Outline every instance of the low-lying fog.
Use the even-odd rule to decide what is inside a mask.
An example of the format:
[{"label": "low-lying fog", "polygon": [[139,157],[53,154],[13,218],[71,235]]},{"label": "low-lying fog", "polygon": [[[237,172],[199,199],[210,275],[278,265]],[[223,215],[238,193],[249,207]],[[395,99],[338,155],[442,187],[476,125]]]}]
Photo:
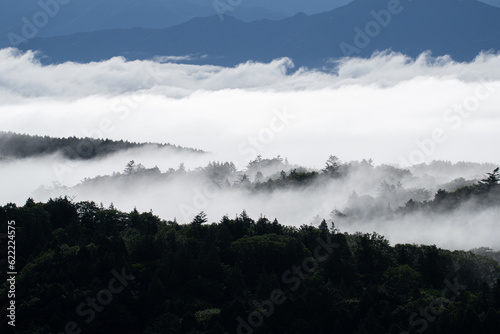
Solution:
[{"label": "low-lying fog", "polygon": [[[13,49],[0,50],[0,130],[59,137],[86,136],[143,142],[165,142],[205,150],[207,154],[174,152],[168,149],[136,149],[93,161],[67,161],[58,155],[0,162],[0,203],[23,203],[29,195],[42,202],[50,196],[67,194],[74,197],[75,201],[92,200],[107,206],[112,202],[120,210],[152,211],[163,218],[187,223],[198,211],[205,211],[211,221],[217,221],[225,214],[232,216],[246,210],[254,220],[261,214],[289,225],[316,223],[318,217],[329,219],[332,209],[345,210],[352,194],[377,196],[380,183],[385,180],[393,185],[397,182],[380,171],[369,176],[359,172],[342,181],[335,180],[307,188],[255,192],[236,187],[212,189],[196,169],[214,161],[233,162],[237,170],[244,172],[248,163],[259,155],[268,158],[280,155],[287,158],[291,164],[320,171],[331,153],[345,162],[372,158],[377,169],[385,163],[407,167],[437,160],[487,162],[491,165],[410,167],[412,175],[401,180],[404,189],[426,188],[428,199],[432,199],[437,189],[459,177],[475,181],[500,163],[496,147],[500,137],[500,55],[480,55],[473,63],[457,63],[445,58],[436,59],[425,53],[415,61],[396,54],[380,54],[368,60],[348,59],[335,63],[325,72],[294,68],[290,60],[283,59],[267,64],[248,63],[232,68],[138,61],[130,62],[117,58],[99,63],[41,66],[32,53],[19,54]],[[366,219],[348,223],[333,219],[342,231],[378,232],[394,243],[402,242],[436,244],[441,247],[459,249],[487,246],[498,249],[500,238],[497,209],[459,211],[445,216],[409,215],[402,219]],[[174,172],[166,178],[118,178],[80,183],[83,179],[122,172],[130,159],[149,168],[157,166],[162,173],[183,163],[188,173]]]}]

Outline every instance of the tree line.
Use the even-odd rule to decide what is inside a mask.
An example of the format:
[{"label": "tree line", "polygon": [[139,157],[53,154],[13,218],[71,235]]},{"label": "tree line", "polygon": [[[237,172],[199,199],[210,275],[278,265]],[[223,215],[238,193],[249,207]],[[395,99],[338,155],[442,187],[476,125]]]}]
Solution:
[{"label": "tree line", "polygon": [[[191,223],[182,225],[173,220],[163,220],[149,212],[124,212],[92,202],[74,202],[64,196],[39,204],[29,198],[23,207],[11,204],[0,207],[0,223],[6,232],[6,221],[16,220],[17,285],[16,290],[17,314],[16,333],[62,333],[69,322],[85,333],[359,333],[498,333],[500,329],[500,266],[494,259],[465,251],[448,251],[429,245],[399,244],[393,246],[379,234],[343,233],[332,223],[322,222],[317,226],[292,227],[261,215],[256,221],[243,212],[233,217],[224,216],[218,222],[209,222],[202,211]],[[7,309],[6,291],[8,287],[2,270],[0,290],[0,308]],[[0,268],[7,268],[6,239],[0,239]],[[5,317],[0,322],[1,332],[10,330]],[[120,290],[116,276],[126,283]]]},{"label": "tree line", "polygon": [[64,157],[68,159],[80,159],[85,160],[107,156],[107,155],[134,148],[140,148],[149,146],[162,148],[166,147],[171,148],[177,151],[183,151],[203,153],[201,150],[186,148],[170,144],[148,143],[139,143],[120,140],[116,141],[108,139],[82,138],[75,137],[59,138],[44,136],[21,134],[10,132],[0,132],[0,158],[27,158],[59,153]]}]

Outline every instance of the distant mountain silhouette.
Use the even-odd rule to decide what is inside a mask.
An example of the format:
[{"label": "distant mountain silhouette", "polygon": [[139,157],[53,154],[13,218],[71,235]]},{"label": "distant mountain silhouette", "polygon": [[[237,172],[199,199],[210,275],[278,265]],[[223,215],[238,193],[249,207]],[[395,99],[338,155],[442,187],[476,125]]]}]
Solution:
[{"label": "distant mountain silhouette", "polygon": [[123,56],[129,59],[147,59],[157,56],[173,55],[177,56],[194,55],[193,63],[203,64],[207,63],[229,66],[250,60],[267,62],[278,57],[290,57],[297,65],[320,66],[328,59],[349,56],[369,57],[374,51],[391,49],[414,57],[429,49],[436,56],[448,54],[458,61],[472,60],[480,51],[486,50],[500,51],[500,9],[474,0],[356,0],[349,4],[325,13],[308,16],[300,14],[278,21],[263,20],[246,23],[227,16],[222,22],[219,17],[197,18],[176,26],[165,29],[140,29],[110,30],[48,38],[33,39],[29,43],[19,45],[23,49],[41,50],[47,57],[43,61],[50,63],[68,61],[86,62],[106,59],[116,56]]},{"label": "distant mountain silhouette", "polygon": [[290,17],[301,11],[310,14],[325,12],[346,4],[352,0],[229,0],[87,0],[83,1],[43,0],[32,1],[2,0],[0,15],[0,49],[13,45],[8,37],[10,33],[21,35],[25,18],[33,23],[33,17],[44,23],[44,11],[50,17],[45,24],[39,24],[36,33],[31,37],[48,37],[111,29],[125,29],[138,27],[160,29],[171,27],[186,22],[195,17],[207,17],[223,13],[230,15],[244,21],[251,21],[263,19],[271,19],[275,20]]}]

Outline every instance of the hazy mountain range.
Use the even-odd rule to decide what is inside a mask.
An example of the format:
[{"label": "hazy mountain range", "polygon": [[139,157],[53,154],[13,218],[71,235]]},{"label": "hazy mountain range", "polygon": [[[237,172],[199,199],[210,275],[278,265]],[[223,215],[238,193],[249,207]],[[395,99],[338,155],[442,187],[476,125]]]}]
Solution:
[{"label": "hazy mountain range", "polygon": [[0,14],[0,48],[11,45],[7,37],[8,32],[19,33],[24,25],[23,16],[31,20],[38,11],[54,11],[55,7],[59,7],[56,14],[51,16],[50,22],[37,32],[37,37],[44,37],[74,33],[95,31],[107,29],[124,29],[137,27],[150,28],[166,28],[186,22],[193,18],[213,16],[222,12],[245,21],[265,19],[280,19],[292,16],[300,12],[312,14],[328,11],[351,2],[353,0],[275,0],[271,1],[265,0],[170,0],[108,0],[64,1],[46,0],[25,2],[14,0],[6,0],[2,2],[2,10]]},{"label": "hazy mountain range", "polygon": [[250,60],[267,62],[278,57],[289,57],[298,65],[320,67],[330,60],[348,56],[370,57],[375,51],[391,49],[414,57],[427,50],[431,50],[434,56],[447,55],[458,61],[472,60],[481,51],[496,51],[500,49],[500,9],[474,0],[422,0],[418,1],[402,0],[355,0],[347,5],[325,12],[309,15],[302,13],[279,20],[264,19],[248,22],[229,16],[232,12],[228,10],[222,18],[218,15],[194,18],[186,22],[166,28],[141,28],[111,29],[53,37],[36,37],[17,46],[22,49],[40,50],[45,54],[44,63],[57,63],[66,61],[89,62],[121,56],[131,59],[149,59],[158,56],[190,56],[182,60],[198,64],[213,64],[229,66]]}]

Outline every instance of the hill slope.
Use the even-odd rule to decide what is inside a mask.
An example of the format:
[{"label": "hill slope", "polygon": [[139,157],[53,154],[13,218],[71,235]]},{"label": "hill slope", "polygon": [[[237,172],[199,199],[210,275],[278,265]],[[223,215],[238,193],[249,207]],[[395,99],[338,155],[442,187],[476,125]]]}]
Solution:
[{"label": "hill slope", "polygon": [[79,138],[74,137],[64,138],[56,138],[45,136],[35,136],[5,132],[0,132],[0,159],[5,158],[25,158],[50,154],[58,152],[67,158],[72,159],[90,159],[104,156],[126,150],[145,146],[168,147],[180,151],[186,151],[203,153],[202,151],[189,148],[184,148],[169,144],[145,143],[134,143],[126,141],[115,141],[107,139]]}]

